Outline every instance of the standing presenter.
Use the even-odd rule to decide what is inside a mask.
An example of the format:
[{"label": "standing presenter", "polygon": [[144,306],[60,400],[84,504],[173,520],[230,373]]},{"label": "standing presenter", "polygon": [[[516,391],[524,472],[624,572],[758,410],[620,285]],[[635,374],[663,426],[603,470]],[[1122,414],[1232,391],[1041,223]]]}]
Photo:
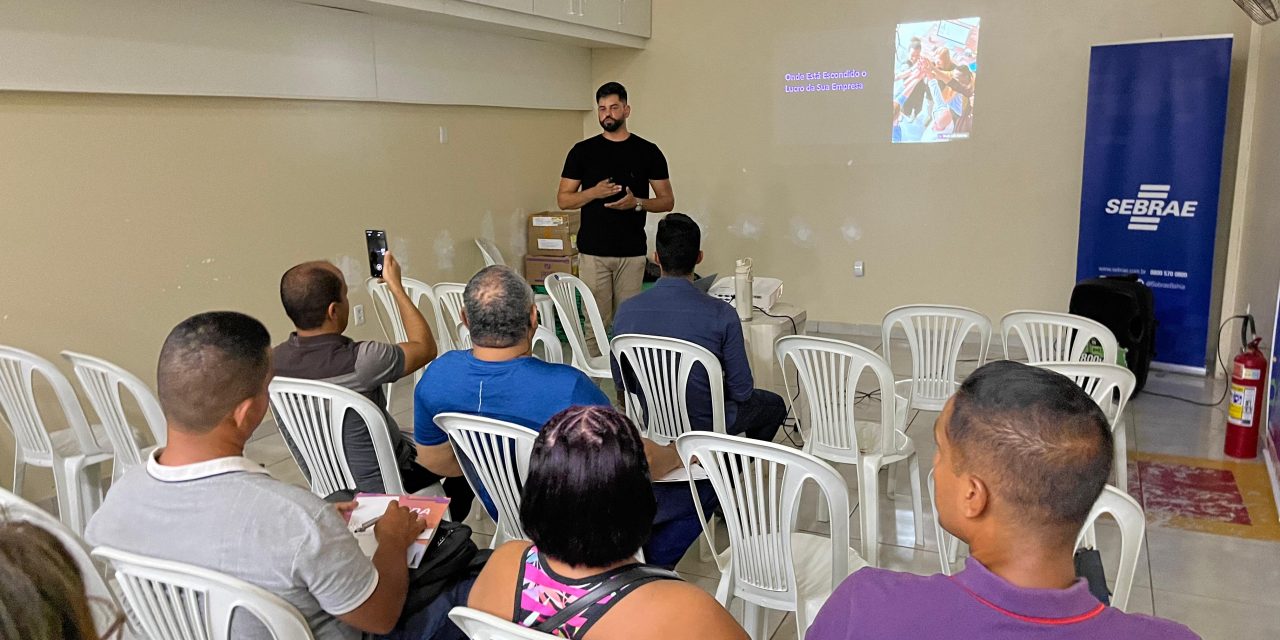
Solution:
[{"label": "standing presenter", "polygon": [[[647,251],[646,212],[661,213],[673,210],[674,198],[665,157],[655,144],[628,131],[626,121],[631,112],[626,89],[618,82],[608,82],[596,91],[597,115],[603,133],[575,144],[567,155],[557,196],[557,205],[564,210],[582,209],[581,226],[578,238],[580,277],[591,290],[607,330],[619,305],[641,291]],[[598,346],[590,324],[586,322],[589,349],[607,353],[608,345]]]}]

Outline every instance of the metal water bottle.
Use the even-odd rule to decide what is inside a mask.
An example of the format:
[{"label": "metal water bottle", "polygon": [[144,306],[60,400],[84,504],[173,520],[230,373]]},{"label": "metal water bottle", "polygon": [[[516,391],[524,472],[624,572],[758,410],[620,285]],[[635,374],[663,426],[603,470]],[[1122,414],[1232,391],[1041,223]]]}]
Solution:
[{"label": "metal water bottle", "polygon": [[743,321],[748,321],[752,318],[753,302],[752,258],[743,258],[736,261],[735,278],[735,305],[739,319]]}]

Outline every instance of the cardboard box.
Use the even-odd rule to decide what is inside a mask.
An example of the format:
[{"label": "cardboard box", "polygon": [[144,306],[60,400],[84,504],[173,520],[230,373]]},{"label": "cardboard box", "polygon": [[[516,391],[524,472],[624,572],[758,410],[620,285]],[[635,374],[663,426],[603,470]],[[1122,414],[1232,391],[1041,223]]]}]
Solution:
[{"label": "cardboard box", "polygon": [[571,255],[565,256],[542,256],[526,255],[525,260],[525,274],[528,283],[532,285],[543,285],[546,277],[553,273],[567,273],[575,276],[579,276],[579,257],[576,252]]},{"label": "cardboard box", "polygon": [[535,213],[529,216],[527,224],[527,254],[535,256],[569,256],[577,253],[577,238],[581,223],[581,212],[548,211]]}]

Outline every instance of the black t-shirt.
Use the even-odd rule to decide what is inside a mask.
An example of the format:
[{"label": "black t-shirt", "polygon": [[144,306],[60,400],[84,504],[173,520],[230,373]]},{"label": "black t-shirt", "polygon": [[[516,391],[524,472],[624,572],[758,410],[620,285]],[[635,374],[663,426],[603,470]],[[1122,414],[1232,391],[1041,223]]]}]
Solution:
[{"label": "black t-shirt", "polygon": [[[562,173],[563,178],[581,181],[581,190],[590,188],[609,177],[618,185],[629,188],[636,198],[650,198],[649,180],[669,180],[668,168],[665,157],[656,145],[632,133],[628,138],[620,142],[613,142],[600,135],[579,142],[568,153]],[[593,200],[582,207],[581,226],[578,238],[578,248],[584,254],[606,257],[632,257],[646,255],[645,213],[632,210],[622,211],[605,208],[604,204],[626,197],[624,191],[610,198]]]}]

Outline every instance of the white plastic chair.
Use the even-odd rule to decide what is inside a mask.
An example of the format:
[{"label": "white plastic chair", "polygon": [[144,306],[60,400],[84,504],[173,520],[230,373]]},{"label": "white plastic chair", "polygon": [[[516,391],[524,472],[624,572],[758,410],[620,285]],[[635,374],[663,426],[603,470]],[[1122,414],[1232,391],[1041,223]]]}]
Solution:
[{"label": "white plastic chair", "polygon": [[[75,352],[63,351],[62,356],[70,362],[79,381],[109,439],[115,458],[113,474],[117,477],[129,468],[143,463],[152,450],[167,443],[167,423],[160,405],[149,387],[133,374],[106,360]],[[155,445],[144,447],[139,445],[135,430],[126,415],[121,396],[122,388],[132,396],[142,413]]]},{"label": "white plastic chair", "polygon": [[[558,364],[563,364],[563,347],[555,333],[543,326],[539,326],[535,331],[532,341],[532,354],[543,361]],[[472,344],[469,331],[465,325],[459,325],[458,330],[459,341],[458,345],[460,349],[468,350],[472,348]],[[542,354],[538,356],[540,349]]]},{"label": "white plastic chair", "polygon": [[[923,545],[923,507],[919,461],[913,440],[904,433],[907,415],[906,399],[896,395],[893,375],[887,363],[871,349],[838,340],[806,336],[784,336],[775,343],[776,359],[785,371],[788,360],[796,367],[799,388],[804,391],[808,416],[804,451],[824,460],[858,466],[859,475],[858,490],[860,508],[862,555],[873,566],[878,566],[879,516],[879,470],[904,461],[908,464],[915,531],[915,545]],[[858,383],[867,369],[871,370],[880,392],[880,421],[876,423],[857,419]],[[790,380],[784,376],[788,397],[792,397]]]},{"label": "white plastic chair", "polygon": [[1100,406],[1107,418],[1113,435],[1114,448],[1113,471],[1115,475],[1115,486],[1122,491],[1127,491],[1127,438],[1123,420],[1124,410],[1136,386],[1136,377],[1129,369],[1118,365],[1094,362],[1046,362],[1035,365],[1070,377]]},{"label": "white plastic chair", "polygon": [[462,631],[471,640],[544,640],[557,637],[541,633],[515,623],[481,611],[461,606],[450,609],[449,617]]},{"label": "white plastic chair", "polygon": [[[797,638],[802,640],[815,615],[840,581],[866,564],[850,546],[848,518],[831,518],[831,537],[797,531],[796,525],[803,487],[809,480],[817,485],[831,513],[848,514],[848,493],[844,480],[831,466],[811,455],[784,446],[715,433],[699,432],[684,434],[675,443],[686,468],[696,459],[707,472],[724,514],[730,547],[716,557],[722,573],[715,597],[726,609],[734,596],[744,602],[744,626],[755,640],[766,638],[764,608],[795,612]],[[706,521],[692,478],[689,483],[700,519]],[[715,533],[704,523],[704,534],[709,540]]]},{"label": "white plastic chair", "polygon": [[531,453],[537,433],[522,426],[498,420],[459,413],[446,412],[437,415],[433,420],[448,436],[460,461],[465,459],[469,464],[463,466],[468,484],[476,494],[487,493],[498,512],[496,531],[492,537],[490,547],[494,548],[510,540],[527,539],[520,520],[520,505],[524,482],[527,477]]},{"label": "white plastic chair", "polygon": [[[374,302],[373,311],[381,329],[389,342],[398,343],[407,342],[408,338],[404,323],[397,304],[387,285],[375,278],[368,278],[365,282],[367,291]],[[421,309],[424,300],[429,302],[431,321],[436,328],[433,332],[437,345],[437,353],[442,354],[455,348],[448,332],[442,329],[443,323],[441,311],[430,286],[416,279],[402,277],[401,281],[406,293],[415,306]],[[387,409],[391,407],[392,384],[385,384],[383,388]],[[423,372],[423,368],[413,373],[413,387],[415,390]]]},{"label": "white plastic chair", "polygon": [[346,457],[343,436],[344,418],[348,410],[354,410],[367,427],[380,470],[385,493],[392,495],[405,494],[395,455],[382,411],[373,403],[358,393],[337,385],[319,381],[282,377],[276,377],[268,384],[272,411],[278,424],[293,445],[289,450],[307,477],[312,493],[322,498],[339,491],[350,491],[356,489],[356,482]]},{"label": "white plastic chair", "polygon": [[[102,494],[99,464],[112,458],[107,437],[101,428],[91,429],[69,381],[52,363],[29,352],[0,345],[0,412],[14,434],[15,454],[13,493],[21,495],[27,464],[50,468],[53,474],[60,520],[79,536],[83,533],[84,527],[101,502]],[[68,425],[67,429],[48,432],[32,387],[37,372],[51,386]]]},{"label": "white plastic chair", "polygon": [[1084,353],[1091,339],[1098,340],[1103,352],[1102,361],[1108,363],[1117,363],[1119,352],[1117,340],[1110,330],[1100,323],[1085,317],[1065,313],[1020,310],[1007,313],[1001,320],[1001,337],[1006,359],[1010,359],[1010,333],[1016,333],[1026,353],[1029,364],[1044,362],[1074,362],[1084,360],[1097,360],[1095,356]]},{"label": "white plastic chair", "polygon": [[[1123,611],[1127,609],[1145,532],[1146,522],[1142,508],[1130,495],[1108,484],[1097,499],[1077,536],[1075,548],[1096,548],[1093,532],[1097,521],[1102,514],[1110,514],[1119,526],[1121,537],[1121,551],[1110,605]],[[938,519],[934,486],[934,475],[931,470],[928,480],[936,532],[939,543],[939,554],[942,573],[949,576],[953,574],[961,542],[943,529]]]},{"label": "white plastic chair", "polygon": [[[546,278],[545,285],[556,309],[557,315],[568,338],[572,353],[572,364],[592,378],[611,379],[611,372],[607,350],[596,356],[590,355],[585,336],[585,322],[590,322],[598,343],[603,344],[608,340],[603,321],[593,296],[586,284],[578,278],[564,273],[553,273]],[[580,297],[587,319],[581,318],[578,312],[578,301]]]},{"label": "white plastic chair", "polygon": [[911,379],[896,381],[895,394],[908,398],[908,408],[939,412],[960,384],[957,367],[965,339],[975,331],[978,336],[977,365],[981,366],[986,361],[992,328],[990,320],[973,309],[950,306],[912,305],[895,308],[888,312],[882,322],[882,351],[886,362],[892,367],[891,337],[896,326],[900,326],[905,333],[911,354],[912,370]]},{"label": "white plastic chair", "polygon": [[[630,371],[632,375],[623,375],[624,391],[628,396],[627,412],[649,439],[660,445],[665,445],[693,429],[687,399],[687,386],[695,365],[701,365],[707,375],[711,401],[711,432],[726,433],[723,370],[718,358],[703,347],[687,341],[667,337],[627,334],[615,337],[610,346],[621,370]],[[642,399],[644,407],[637,406],[636,398]]]},{"label": "white plastic chair", "polygon": [[113,569],[123,595],[145,636],[154,640],[231,640],[231,615],[237,611],[257,617],[277,640],[309,639],[314,637],[305,619],[296,608],[280,597],[257,586],[218,572],[188,564],[154,559],[106,547],[97,547],[92,555],[107,562]]},{"label": "white plastic chair", "polygon": [[458,348],[458,340],[457,327],[462,326],[463,320],[464,298],[465,284],[455,283],[441,283],[432,286],[432,294],[437,303],[439,309],[441,330],[448,335],[452,348]]},{"label": "white plastic chair", "polygon": [[1101,515],[1110,514],[1116,521],[1120,529],[1121,547],[1118,566],[1111,598],[1111,606],[1126,612],[1145,534],[1146,522],[1144,512],[1138,502],[1126,493],[1108,484],[1094,504],[1076,541],[1076,548],[1094,548],[1094,543],[1090,540],[1096,522]]},{"label": "white plastic chair", "polygon": [[[538,309],[538,319],[540,325],[555,333],[555,310],[554,305],[549,295],[534,292],[535,304]],[[481,253],[486,266],[500,265],[508,266],[501,252],[493,242],[486,238],[476,238],[475,242]]]},{"label": "white plastic chair", "polygon": [[64,546],[79,568],[88,598],[96,629],[101,636],[124,615],[119,602],[91,557],[89,549],[78,535],[57,519],[35,505],[8,491],[0,489],[0,521],[28,523],[48,531]]}]

